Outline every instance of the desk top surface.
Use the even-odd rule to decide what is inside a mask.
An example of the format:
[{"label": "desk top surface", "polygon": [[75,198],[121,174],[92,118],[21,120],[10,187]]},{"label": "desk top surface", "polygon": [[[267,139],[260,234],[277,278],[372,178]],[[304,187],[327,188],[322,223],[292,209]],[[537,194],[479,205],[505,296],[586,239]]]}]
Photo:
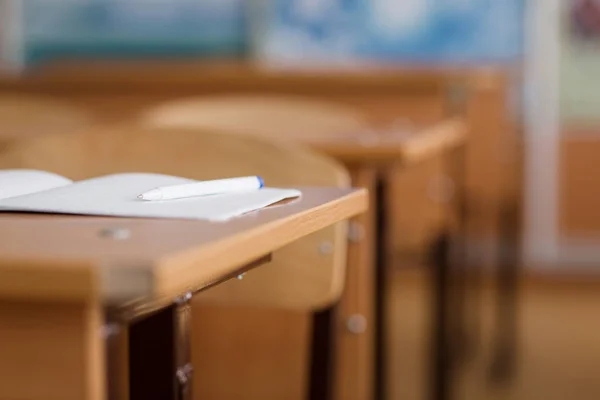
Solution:
[{"label": "desk top surface", "polygon": [[304,140],[306,144],[339,160],[346,163],[398,163],[404,165],[410,165],[431,157],[435,156],[464,143],[467,138],[467,126],[460,118],[454,118],[425,127],[411,127],[404,129],[400,128],[396,131],[387,131],[375,130],[368,132],[359,132],[327,137],[311,137]]},{"label": "desk top surface", "polygon": [[117,218],[10,213],[0,214],[0,298],[25,298],[49,300],[80,301],[95,300],[119,304],[134,300],[174,298],[188,291],[202,289],[242,271],[248,264],[308,234],[365,211],[367,207],[367,191],[360,189],[322,188],[301,188],[303,194],[301,198],[285,204],[273,206],[227,222]]}]

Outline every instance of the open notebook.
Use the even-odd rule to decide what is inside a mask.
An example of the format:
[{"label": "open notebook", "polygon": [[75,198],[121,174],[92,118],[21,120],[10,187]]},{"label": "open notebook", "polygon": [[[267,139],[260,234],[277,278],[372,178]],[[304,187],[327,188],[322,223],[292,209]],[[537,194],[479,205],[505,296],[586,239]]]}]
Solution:
[{"label": "open notebook", "polygon": [[269,206],[283,200],[301,196],[301,192],[294,189],[263,188],[251,191],[163,201],[144,201],[137,198],[139,194],[157,187],[195,182],[186,178],[150,173],[127,173],[103,176],[91,179],[75,182],[56,174],[33,170],[2,170],[0,174],[0,211],[34,212],[129,217],[188,219],[199,219],[221,221]]}]

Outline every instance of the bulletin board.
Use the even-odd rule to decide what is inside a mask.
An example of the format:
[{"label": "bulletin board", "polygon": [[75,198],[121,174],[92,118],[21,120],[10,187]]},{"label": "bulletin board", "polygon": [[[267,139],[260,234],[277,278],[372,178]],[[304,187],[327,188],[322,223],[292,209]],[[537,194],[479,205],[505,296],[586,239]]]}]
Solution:
[{"label": "bulletin board", "polygon": [[480,63],[487,62],[512,62],[521,58],[523,43],[524,0],[309,0],[262,0],[260,13],[255,13],[256,36],[254,46],[257,58],[270,61],[323,62],[374,60],[410,62]]}]

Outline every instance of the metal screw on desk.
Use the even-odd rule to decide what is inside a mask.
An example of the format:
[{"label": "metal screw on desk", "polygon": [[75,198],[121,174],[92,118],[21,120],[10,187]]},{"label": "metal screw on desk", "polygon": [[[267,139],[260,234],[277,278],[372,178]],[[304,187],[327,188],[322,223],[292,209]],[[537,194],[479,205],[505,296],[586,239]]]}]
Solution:
[{"label": "metal screw on desk", "polygon": [[363,225],[359,223],[355,222],[350,222],[348,229],[348,238],[351,242],[355,243],[359,242],[364,239],[365,235],[365,229]]},{"label": "metal screw on desk", "polygon": [[117,335],[120,331],[120,328],[118,324],[114,323],[110,323],[103,325],[101,328],[101,336],[106,339],[106,338]]},{"label": "metal screw on desk", "polygon": [[116,240],[125,240],[129,239],[131,235],[131,231],[129,229],[123,228],[105,228],[105,229],[100,230],[99,235],[104,238],[108,238]]},{"label": "metal screw on desk", "polygon": [[320,254],[325,255],[331,254],[333,251],[333,244],[330,242],[324,242],[320,244],[318,250]]},{"label": "metal screw on desk", "polygon": [[352,314],[346,321],[346,327],[349,332],[355,334],[361,334],[365,332],[367,328],[367,320],[363,315],[359,314]]},{"label": "metal screw on desk", "polygon": [[182,296],[176,299],[175,298],[175,303],[178,304],[184,304],[188,302],[192,299],[193,296],[191,292],[187,292]]}]

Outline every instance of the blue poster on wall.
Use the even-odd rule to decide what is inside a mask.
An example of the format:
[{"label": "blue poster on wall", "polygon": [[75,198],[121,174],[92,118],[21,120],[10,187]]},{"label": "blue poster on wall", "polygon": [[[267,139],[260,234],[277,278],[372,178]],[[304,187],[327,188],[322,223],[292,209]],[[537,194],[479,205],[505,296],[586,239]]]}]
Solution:
[{"label": "blue poster on wall", "polygon": [[262,26],[256,42],[256,50],[259,57],[270,60],[324,61],[365,60],[466,63],[473,62],[511,62],[519,59],[522,53],[523,39],[524,0],[271,0],[271,6],[262,14],[263,18],[257,25]]},{"label": "blue poster on wall", "polygon": [[241,0],[173,0],[165,1],[131,0],[24,0],[23,19],[26,60],[32,62],[65,57],[137,57],[141,56],[230,55],[240,53],[245,47],[244,14]]}]

